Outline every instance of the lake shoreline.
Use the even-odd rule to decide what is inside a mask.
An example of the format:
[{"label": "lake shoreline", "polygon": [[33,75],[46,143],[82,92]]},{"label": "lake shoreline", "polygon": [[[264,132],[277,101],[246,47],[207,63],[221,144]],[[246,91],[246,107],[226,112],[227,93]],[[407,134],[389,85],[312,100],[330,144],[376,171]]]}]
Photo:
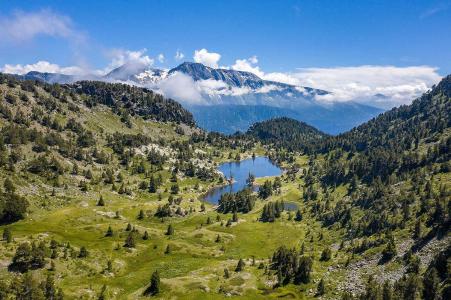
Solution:
[{"label": "lake shoreline", "polygon": [[[220,198],[223,194],[231,192],[235,193],[247,187],[248,186],[247,181],[249,174],[253,174],[257,178],[267,178],[281,175],[286,171],[266,156],[259,156],[254,158],[253,157],[238,161],[230,161],[220,164],[217,169],[217,172],[221,174],[227,180],[225,184],[217,184],[204,193],[199,197],[201,201],[217,206]],[[252,190],[257,191],[259,185],[253,183]],[[226,174],[230,174],[232,180],[231,182],[227,182],[231,178],[227,178]]]}]

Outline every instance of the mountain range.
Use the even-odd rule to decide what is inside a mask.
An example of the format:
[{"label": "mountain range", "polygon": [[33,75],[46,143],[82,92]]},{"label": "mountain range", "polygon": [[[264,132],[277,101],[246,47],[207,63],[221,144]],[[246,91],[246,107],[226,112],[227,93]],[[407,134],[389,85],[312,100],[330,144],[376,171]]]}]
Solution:
[{"label": "mountain range", "polygon": [[230,134],[239,131],[245,132],[251,124],[276,117],[290,117],[307,123],[329,134],[337,134],[350,129],[378,115],[382,110],[378,108],[354,102],[327,102],[318,100],[318,97],[330,94],[330,92],[310,87],[301,87],[273,81],[264,80],[253,73],[222,68],[218,69],[212,68],[199,63],[185,62],[170,70],[155,69],[145,65],[134,63],[127,63],[115,69],[103,76],[89,76],[82,77],[52,73],[31,72],[18,76],[23,79],[34,79],[51,83],[69,83],[84,79],[113,82],[124,82],[129,84],[147,87],[179,102],[192,112],[198,125],[207,130]]}]

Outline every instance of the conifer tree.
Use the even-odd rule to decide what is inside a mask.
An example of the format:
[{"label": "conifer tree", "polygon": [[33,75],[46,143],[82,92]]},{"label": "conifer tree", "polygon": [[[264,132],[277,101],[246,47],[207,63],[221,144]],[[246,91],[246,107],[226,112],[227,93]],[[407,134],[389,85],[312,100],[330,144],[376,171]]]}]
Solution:
[{"label": "conifer tree", "polygon": [[237,265],[235,269],[235,272],[240,272],[244,269],[245,265],[244,261],[240,258]]},{"label": "conifer tree", "polygon": [[160,277],[158,271],[154,271],[152,274],[149,287],[148,287],[144,293],[144,295],[148,296],[152,296],[157,295],[160,291]]},{"label": "conifer tree", "polygon": [[174,194],[178,194],[179,192],[179,185],[176,183],[172,185],[171,188],[171,193]]},{"label": "conifer tree", "polygon": [[232,216],[232,222],[238,222],[238,216],[236,212],[234,212]]},{"label": "conifer tree", "polygon": [[97,203],[97,206],[105,206],[105,203],[102,195],[101,195]]},{"label": "conifer tree", "polygon": [[322,251],[320,259],[322,261],[329,261],[331,258],[332,253],[330,248],[328,247],[327,247]]},{"label": "conifer tree", "polygon": [[47,276],[45,283],[45,295],[46,299],[54,299],[57,293],[54,282],[54,278],[52,274],[49,273]]},{"label": "conifer tree", "polygon": [[322,277],[317,287],[317,295],[320,296],[324,295],[325,293],[325,285],[324,280]]},{"label": "conifer tree", "polygon": [[11,243],[12,241],[12,233],[10,229],[11,228],[6,227],[5,229],[4,227],[3,234],[3,240],[7,242],[7,243]]},{"label": "conifer tree", "polygon": [[422,228],[421,221],[422,220],[418,219],[415,224],[415,226],[413,236],[414,239],[417,239],[421,238],[422,234]]},{"label": "conifer tree", "polygon": [[150,177],[149,186],[149,192],[152,193],[156,193],[158,187],[155,177],[153,175]]},{"label": "conifer tree", "polygon": [[130,232],[126,238],[125,240],[124,247],[129,248],[135,248],[136,245],[133,232]]},{"label": "conifer tree", "polygon": [[112,237],[114,233],[113,234],[113,230],[111,226],[109,226],[105,234],[105,237]]},{"label": "conifer tree", "polygon": [[423,290],[422,294],[424,299],[436,299],[438,295],[439,285],[440,279],[439,279],[437,270],[433,267],[426,272],[423,278]]},{"label": "conifer tree", "polygon": [[170,235],[169,236],[174,234],[174,229],[172,225],[173,224],[169,224],[167,230],[166,235]]},{"label": "conifer tree", "polygon": [[393,298],[393,292],[392,287],[389,282],[390,281],[386,280],[383,285],[382,292],[382,300],[392,300]]},{"label": "conifer tree", "polygon": [[296,213],[295,219],[294,220],[298,222],[302,221],[302,215],[300,210],[298,209]]},{"label": "conifer tree", "polygon": [[88,256],[88,252],[85,246],[82,246],[80,249],[78,257],[80,258],[84,258]]},{"label": "conifer tree", "polygon": [[107,300],[106,292],[107,288],[108,287],[104,284],[102,287],[102,288],[97,299],[100,300]]},{"label": "conifer tree", "polygon": [[386,248],[382,251],[383,259],[383,260],[387,261],[393,258],[397,254],[396,247],[394,239],[392,235],[390,235],[388,239],[389,239],[388,244],[387,242]]},{"label": "conifer tree", "polygon": [[142,238],[144,239],[142,240],[148,240],[149,238],[148,232],[146,231],[145,231]]}]

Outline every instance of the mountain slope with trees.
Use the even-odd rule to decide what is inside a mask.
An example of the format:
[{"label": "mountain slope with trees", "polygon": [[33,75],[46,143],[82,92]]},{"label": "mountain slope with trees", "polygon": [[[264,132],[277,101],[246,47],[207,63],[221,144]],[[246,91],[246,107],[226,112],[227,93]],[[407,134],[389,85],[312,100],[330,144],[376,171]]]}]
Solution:
[{"label": "mountain slope with trees", "polygon": [[[229,136],[203,131],[195,126],[191,115],[177,103],[145,89],[119,84],[83,81],[71,84],[48,84],[0,74],[0,278],[0,299],[125,299],[130,298],[227,299],[234,296],[246,299],[364,299],[448,299],[451,291],[449,270],[450,256],[450,102],[451,80],[449,76],[410,105],[394,109],[342,135],[329,136],[304,123],[284,117],[255,124],[248,133]],[[229,192],[225,176],[218,172],[218,163],[230,162],[239,165],[239,160],[266,155],[285,171],[280,176],[259,178],[250,173],[244,190],[223,194],[217,206],[203,200],[208,191],[220,185]]]},{"label": "mountain slope with trees", "polygon": [[285,117],[281,117],[253,124],[246,133],[249,136],[257,139],[265,143],[273,145],[276,147],[281,147],[291,151],[298,149],[305,149],[313,143],[321,142],[319,140],[326,138],[328,135],[305,123]]}]

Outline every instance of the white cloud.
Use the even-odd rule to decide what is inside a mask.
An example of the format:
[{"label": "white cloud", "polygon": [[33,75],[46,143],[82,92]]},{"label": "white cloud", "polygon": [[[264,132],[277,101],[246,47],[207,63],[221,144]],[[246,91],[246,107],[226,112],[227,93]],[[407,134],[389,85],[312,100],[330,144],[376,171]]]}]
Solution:
[{"label": "white cloud", "polygon": [[175,60],[179,61],[183,59],[185,56],[183,53],[178,50],[177,50],[174,59],[175,57]]},{"label": "white cloud", "polygon": [[277,86],[273,84],[267,84],[269,85],[265,85],[255,91],[257,93],[266,93],[277,90],[281,90],[281,87]]},{"label": "white cloud", "polygon": [[214,68],[218,68],[218,63],[221,57],[220,53],[208,52],[208,50],[204,48],[200,50],[195,50],[195,52],[193,58],[195,62],[204,64],[205,65]]},{"label": "white cloud", "polygon": [[80,42],[84,39],[84,35],[74,29],[71,19],[66,16],[57,14],[50,10],[41,10],[36,12],[29,12],[17,11],[8,17],[0,17],[0,40],[18,42],[22,42],[30,40],[40,35],[44,35],[69,39],[73,42]]},{"label": "white cloud", "polygon": [[300,83],[299,80],[289,73],[275,72],[271,73],[265,74],[261,77],[264,79],[270,81],[280,82],[296,86],[301,84]]},{"label": "white cloud", "polygon": [[148,51],[148,50],[144,48],[136,51],[120,49],[114,49],[110,51],[109,55],[112,59],[109,68],[115,68],[121,66],[127,63],[138,64],[148,66],[153,65],[154,61],[155,60],[144,54]]},{"label": "white cloud", "polygon": [[160,53],[157,57],[158,61],[161,63],[162,63],[166,60],[165,59],[164,55]]},{"label": "white cloud", "polygon": [[194,81],[191,77],[185,74],[177,72],[171,76],[160,82],[154,88],[163,93],[167,97],[175,99],[190,104],[205,104],[205,100],[204,100],[198,87]]},{"label": "white cloud", "polygon": [[20,64],[15,65],[5,64],[0,70],[5,73],[16,74],[25,74],[31,71],[45,72],[52,73],[57,73],[69,75],[81,75],[85,73],[81,68],[76,66],[62,67],[56,64],[51,63],[47,61],[39,61],[34,64],[28,64],[24,65]]},{"label": "white cloud", "polygon": [[[298,81],[296,85],[313,87],[323,89],[332,92],[332,94],[318,97],[318,100],[329,101],[348,101],[352,100],[385,107],[391,107],[396,105],[409,103],[441,79],[441,77],[437,72],[437,68],[426,66],[416,66],[406,67],[384,66],[365,65],[354,67],[318,68],[313,68],[299,69],[298,72],[290,74],[288,77]],[[378,94],[383,95],[383,97],[374,97]]]},{"label": "white cloud", "polygon": [[148,49],[145,48],[138,50],[117,49],[113,49],[107,52],[106,56],[110,58],[110,63],[104,69],[91,71],[93,73],[100,76],[106,74],[112,70],[126,64],[127,66],[127,72],[133,72],[133,68],[137,70],[143,67],[148,67],[154,65],[154,59],[146,55]]},{"label": "white cloud", "polygon": [[[331,94],[321,96],[317,96],[317,100],[325,102],[337,102],[356,101],[385,108],[389,108],[403,104],[407,104],[428,90],[431,86],[439,81],[441,77],[437,72],[437,68],[426,66],[418,66],[404,67],[367,65],[352,67],[314,68],[309,68],[299,69],[295,72],[277,72],[267,73],[263,72],[257,64],[258,60],[256,56],[245,59],[237,59],[230,68],[235,70],[251,72],[265,80],[285,83],[296,86],[302,92],[304,91],[303,86],[311,87],[325,90],[331,92]],[[267,85],[267,88],[258,92],[264,92],[271,87]]]},{"label": "white cloud", "polygon": [[237,59],[234,64],[234,65],[231,66],[231,69],[241,71],[250,72],[262,78],[264,77],[265,73],[259,69],[261,68],[255,65],[259,62],[256,56],[253,56],[247,59]]}]

